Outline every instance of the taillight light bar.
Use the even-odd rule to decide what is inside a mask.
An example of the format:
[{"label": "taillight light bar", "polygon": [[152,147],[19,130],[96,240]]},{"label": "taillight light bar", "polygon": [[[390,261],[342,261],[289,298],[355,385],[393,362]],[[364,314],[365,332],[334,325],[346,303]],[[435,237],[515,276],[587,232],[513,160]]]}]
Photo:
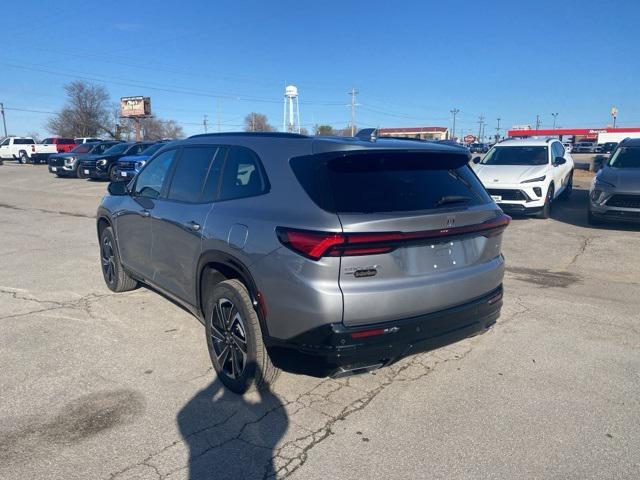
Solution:
[{"label": "taillight light bar", "polygon": [[322,232],[292,229],[277,226],[276,233],[281,243],[292,250],[315,261],[327,256],[352,256],[388,253],[394,250],[400,245],[407,242],[426,240],[477,233],[489,237],[499,235],[509,224],[512,218],[507,215],[502,214],[494,218],[478,224],[443,229],[412,232],[349,233],[333,232]]}]

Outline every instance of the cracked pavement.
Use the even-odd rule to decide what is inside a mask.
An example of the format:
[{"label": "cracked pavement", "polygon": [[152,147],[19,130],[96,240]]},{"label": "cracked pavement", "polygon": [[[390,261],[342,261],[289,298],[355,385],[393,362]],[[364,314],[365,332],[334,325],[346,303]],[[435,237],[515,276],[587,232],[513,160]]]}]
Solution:
[{"label": "cracked pavement", "polygon": [[585,224],[587,173],[578,172],[573,200],[558,204],[551,220],[515,219],[507,231],[503,248],[507,263],[504,310],[496,327],[486,334],[404,360],[370,374],[337,380],[282,374],[272,389],[239,397],[222,388],[209,364],[203,328],[193,316],[145,287],[125,294],[113,294],[102,284],[93,216],[106,183],[54,178],[41,166],[7,164],[0,168],[0,439],[0,479],[217,479],[234,478],[347,479],[374,475],[381,478],[638,478],[640,474],[640,354],[640,248],[640,228],[617,226],[594,229]]}]

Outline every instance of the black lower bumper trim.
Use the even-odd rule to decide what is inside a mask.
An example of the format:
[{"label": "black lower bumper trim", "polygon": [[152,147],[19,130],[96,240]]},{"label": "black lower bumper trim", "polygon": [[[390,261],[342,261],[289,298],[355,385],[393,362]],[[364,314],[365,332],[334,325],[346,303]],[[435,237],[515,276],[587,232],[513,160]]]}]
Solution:
[{"label": "black lower bumper trim", "polygon": [[[341,323],[324,325],[286,341],[269,338],[265,339],[272,360],[277,367],[287,371],[320,377],[339,375],[346,371],[368,371],[374,366],[386,366],[406,356],[435,349],[483,332],[493,325],[499,317],[502,304],[502,286],[480,298],[456,307],[412,318],[358,327],[346,327]],[[385,333],[369,336],[361,336],[363,332],[367,332],[381,329]]]}]

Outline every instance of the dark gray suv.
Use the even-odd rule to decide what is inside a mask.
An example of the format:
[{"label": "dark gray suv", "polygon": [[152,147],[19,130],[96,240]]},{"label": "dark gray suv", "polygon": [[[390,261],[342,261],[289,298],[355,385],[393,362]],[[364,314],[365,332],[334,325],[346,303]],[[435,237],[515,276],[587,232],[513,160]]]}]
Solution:
[{"label": "dark gray suv", "polygon": [[120,292],[132,289],[143,281],[186,307],[204,323],[211,360],[222,382],[237,393],[272,382],[280,369],[318,376],[341,376],[377,369],[407,355],[432,349],[484,331],[497,321],[501,307],[504,261],[501,251],[502,232],[511,220],[492,201],[468,164],[469,154],[459,148],[418,141],[366,138],[311,137],[281,133],[259,134],[240,133],[199,135],[163,146],[149,161],[130,184],[112,183],[98,210],[97,223],[103,274],[109,289]]}]

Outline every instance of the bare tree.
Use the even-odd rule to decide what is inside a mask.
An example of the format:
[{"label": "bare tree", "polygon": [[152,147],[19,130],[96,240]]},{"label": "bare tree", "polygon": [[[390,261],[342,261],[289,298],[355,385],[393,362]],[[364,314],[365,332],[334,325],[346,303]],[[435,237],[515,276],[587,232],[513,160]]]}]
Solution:
[{"label": "bare tree", "polygon": [[175,139],[184,137],[184,132],[182,127],[174,120],[164,120],[153,117],[142,119],[142,124],[143,138],[146,140],[157,140],[169,138]]},{"label": "bare tree", "polygon": [[315,134],[318,135],[328,136],[336,134],[332,126],[328,125],[316,125],[315,130]]},{"label": "bare tree", "polygon": [[96,136],[108,131],[111,117],[110,98],[106,89],[102,86],[78,80],[65,85],[64,89],[67,97],[67,102],[61,111],[47,121],[46,127],[51,133],[65,137],[77,137]]},{"label": "bare tree", "polygon": [[309,134],[308,130],[304,127],[300,128],[300,134],[303,135],[309,135]]},{"label": "bare tree", "polygon": [[254,112],[250,112],[245,118],[244,123],[244,127],[245,131],[252,132],[270,132],[275,131],[275,128],[269,124],[266,115]]},{"label": "bare tree", "polygon": [[[338,136],[344,136],[351,137],[351,126],[348,126],[343,129],[339,129],[334,131],[334,134]],[[354,125],[354,130],[356,133],[359,129],[355,126]]]}]

